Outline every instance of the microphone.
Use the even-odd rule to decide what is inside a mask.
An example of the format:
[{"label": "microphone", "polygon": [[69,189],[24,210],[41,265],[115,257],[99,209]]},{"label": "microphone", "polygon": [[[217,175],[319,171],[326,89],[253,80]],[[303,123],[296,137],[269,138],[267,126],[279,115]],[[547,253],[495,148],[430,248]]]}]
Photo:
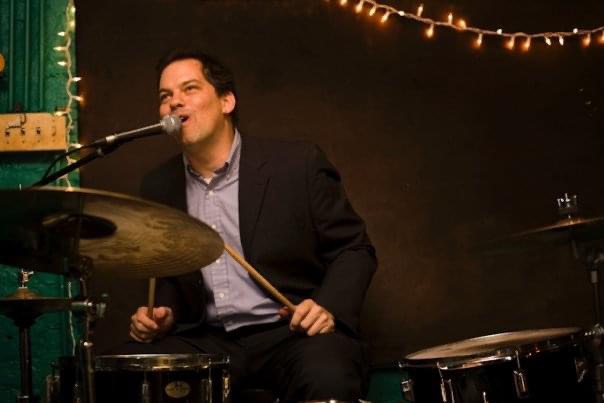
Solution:
[{"label": "microphone", "polygon": [[173,115],[168,115],[161,119],[160,123],[111,135],[105,137],[97,140],[96,140],[86,147],[93,147],[109,145],[116,143],[118,144],[128,142],[139,138],[162,134],[175,135],[180,131],[182,123],[180,117]]}]

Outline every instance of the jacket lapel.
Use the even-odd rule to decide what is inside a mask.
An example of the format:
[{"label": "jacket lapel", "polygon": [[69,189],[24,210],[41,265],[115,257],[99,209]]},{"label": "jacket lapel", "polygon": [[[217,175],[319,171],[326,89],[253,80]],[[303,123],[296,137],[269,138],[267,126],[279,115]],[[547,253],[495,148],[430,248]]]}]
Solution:
[{"label": "jacket lapel", "polygon": [[244,255],[249,258],[252,247],[256,224],[260,215],[265,193],[270,177],[268,170],[268,157],[256,139],[242,135],[242,144],[239,175],[239,218],[240,234]]}]

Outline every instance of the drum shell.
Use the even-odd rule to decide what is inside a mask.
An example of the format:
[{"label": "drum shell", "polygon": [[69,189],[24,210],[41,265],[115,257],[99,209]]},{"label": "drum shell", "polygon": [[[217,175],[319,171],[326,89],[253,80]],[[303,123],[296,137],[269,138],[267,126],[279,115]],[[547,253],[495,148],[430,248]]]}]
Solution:
[{"label": "drum shell", "polygon": [[[484,362],[483,364],[464,367],[463,363],[457,362],[453,366],[447,367],[446,363],[430,365],[419,365],[411,360],[404,360],[402,365],[408,373],[411,384],[413,398],[415,403],[429,403],[444,402],[442,394],[445,393],[448,402],[464,403],[483,403],[485,398],[490,403],[524,403],[567,402],[580,403],[593,401],[590,375],[585,372],[586,358],[584,349],[580,343],[573,343],[553,350],[535,352],[514,357],[510,356]],[[524,375],[529,393],[523,396],[517,392],[515,371],[520,368]]]},{"label": "drum shell", "polygon": [[[97,403],[139,402],[148,403],[230,403],[230,379],[228,359],[217,356],[199,354],[181,359],[171,359],[180,355],[157,355],[157,360],[152,355],[124,356],[97,356],[95,376]],[[141,359],[148,361],[150,356],[152,365],[145,362],[140,366]],[[160,362],[157,366],[154,361]]]},{"label": "drum shell", "polygon": [[[96,403],[230,403],[230,364],[227,357],[200,354],[184,355],[155,354],[155,355],[109,356],[99,356],[96,360],[94,376]],[[77,373],[74,357],[61,357],[58,363],[59,371],[58,382],[59,388],[46,398],[49,403],[74,403]],[[142,392],[145,380],[147,385],[146,398]],[[184,389],[188,390],[186,394],[180,393]],[[166,392],[168,385],[173,386]]]}]

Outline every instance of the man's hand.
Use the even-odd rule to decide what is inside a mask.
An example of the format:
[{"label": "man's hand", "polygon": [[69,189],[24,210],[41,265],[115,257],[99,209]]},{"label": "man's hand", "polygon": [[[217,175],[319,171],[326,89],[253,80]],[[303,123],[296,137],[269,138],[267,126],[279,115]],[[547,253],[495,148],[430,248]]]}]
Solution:
[{"label": "man's hand", "polygon": [[295,307],[294,312],[290,312],[287,308],[282,308],[279,312],[280,316],[285,317],[291,314],[290,329],[293,331],[305,332],[309,336],[313,336],[317,334],[330,333],[335,330],[335,321],[334,317],[331,313],[311,299],[306,299]]},{"label": "man's hand", "polygon": [[136,312],[131,316],[130,333],[130,337],[139,342],[148,343],[166,334],[174,325],[174,319],[172,310],[168,307],[158,307],[153,309],[153,319],[149,318],[147,314],[149,308],[145,307],[139,307]]}]

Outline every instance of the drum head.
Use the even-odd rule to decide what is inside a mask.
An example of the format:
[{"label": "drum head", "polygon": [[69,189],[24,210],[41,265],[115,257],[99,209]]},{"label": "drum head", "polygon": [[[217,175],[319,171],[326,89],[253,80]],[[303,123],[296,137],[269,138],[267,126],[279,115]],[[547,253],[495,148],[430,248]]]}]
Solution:
[{"label": "drum head", "polygon": [[221,355],[201,354],[139,354],[137,355],[105,355],[97,356],[95,360],[95,369],[98,371],[117,371],[121,370],[128,371],[165,371],[187,369],[203,369],[214,365],[229,364],[229,358]]},{"label": "drum head", "polygon": [[520,331],[503,333],[473,338],[438,346],[413,353],[405,357],[404,366],[438,366],[450,368],[460,367],[464,368],[486,364],[488,362],[513,359],[519,354],[525,355],[542,351],[550,351],[575,342],[581,337],[580,328],[570,327]]}]

